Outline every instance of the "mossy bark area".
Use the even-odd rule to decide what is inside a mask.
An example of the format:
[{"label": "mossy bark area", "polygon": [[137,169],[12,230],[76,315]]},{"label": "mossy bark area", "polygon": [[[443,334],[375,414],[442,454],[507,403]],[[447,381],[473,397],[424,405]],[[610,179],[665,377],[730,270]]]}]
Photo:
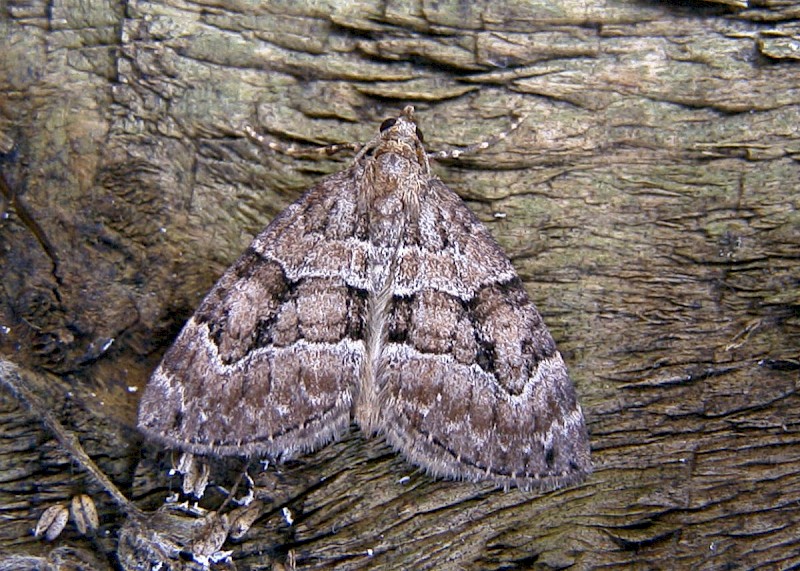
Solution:
[{"label": "mossy bark area", "polygon": [[[436,172],[469,203],[509,253],[562,350],[580,395],[591,433],[596,473],[582,486],[541,496],[431,479],[417,472],[377,440],[357,434],[261,478],[274,484],[266,509],[245,540],[231,546],[240,569],[294,561],[297,567],[475,569],[628,566],[643,568],[749,568],[763,562],[782,569],[800,564],[800,400],[797,395],[800,370],[800,14],[789,4],[584,2],[430,3],[113,3],[8,3],[0,16],[0,142],[4,217],[0,223],[0,351],[25,368],[49,371],[38,390],[101,466],[130,495],[152,509],[165,496],[151,450],[141,450],[133,427],[138,395],[163,351],[212,283],[264,225],[319,177],[345,167],[349,157],[296,157],[266,152],[244,137],[245,124],[279,142],[316,145],[370,140],[382,119],[413,103],[430,150],[472,143],[504,131],[519,113],[527,119],[508,139],[481,153],[435,164]],[[76,546],[106,567],[122,517],[25,408],[3,392],[0,552],[44,556],[58,547]],[[85,491],[93,493],[110,534],[91,543],[69,528],[53,545],[39,542],[30,533],[44,507]]]}]

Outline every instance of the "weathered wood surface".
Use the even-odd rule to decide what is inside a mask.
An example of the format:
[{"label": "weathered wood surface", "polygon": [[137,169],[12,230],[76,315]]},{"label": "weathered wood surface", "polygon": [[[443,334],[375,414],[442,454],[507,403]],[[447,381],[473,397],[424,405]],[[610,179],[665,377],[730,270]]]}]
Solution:
[{"label": "weathered wood surface", "polygon": [[[50,371],[38,391],[99,464],[126,493],[151,510],[166,496],[151,450],[141,451],[133,427],[139,390],[174,334],[216,278],[265,224],[323,174],[343,168],[347,157],[297,159],[263,152],[242,136],[245,123],[280,141],[320,144],[369,140],[382,119],[413,102],[430,149],[475,142],[505,129],[516,112],[528,118],[508,141],[477,155],[435,166],[438,174],[465,198],[509,252],[569,363],[590,426],[596,472],[584,485],[542,496],[429,479],[377,441],[352,436],[264,477],[266,510],[244,541],[230,545],[240,570],[295,560],[297,568],[487,569],[633,567],[637,568],[786,569],[800,565],[800,64],[800,12],[792,3],[730,1],[718,3],[596,2],[362,3],[102,2],[6,2],[0,12],[0,166],[4,180],[0,232],[0,351],[25,368]],[[115,534],[124,517],[19,402],[0,391],[0,553],[68,559],[74,546],[101,568],[112,568]],[[105,532],[91,542],[68,530],[51,545],[32,538],[31,531],[44,508],[87,490],[98,502]],[[291,527],[281,514],[283,506],[294,515]]]}]

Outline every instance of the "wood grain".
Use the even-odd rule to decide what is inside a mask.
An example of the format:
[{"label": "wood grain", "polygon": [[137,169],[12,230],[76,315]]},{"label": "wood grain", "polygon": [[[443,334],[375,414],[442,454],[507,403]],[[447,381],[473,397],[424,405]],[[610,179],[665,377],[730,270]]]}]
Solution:
[{"label": "wood grain", "polygon": [[[625,568],[788,569],[800,565],[800,401],[800,282],[798,20],[792,5],[778,2],[668,3],[642,2],[330,3],[256,4],[121,2],[10,3],[0,14],[0,132],[16,146],[0,157],[6,187],[0,224],[0,353],[26,368],[50,371],[41,396],[111,478],[146,510],[157,507],[170,488],[163,478],[169,459],[141,449],[132,428],[140,389],[176,333],[209,288],[263,226],[323,174],[341,170],[350,158],[266,154],[244,136],[245,123],[279,142],[315,145],[369,140],[382,119],[413,103],[429,150],[469,144],[505,130],[519,113],[527,119],[509,139],[479,154],[434,165],[437,174],[466,200],[506,250],[564,354],[588,420],[596,472],[581,486],[542,496],[432,480],[414,471],[382,444],[353,433],[343,441],[256,479],[266,510],[243,541],[231,544],[239,569],[294,562],[299,569],[476,569]],[[73,546],[110,567],[122,516],[13,397],[2,394],[0,550],[8,557],[60,557]],[[69,528],[53,545],[34,540],[31,530],[45,507],[85,491],[94,497],[108,535],[92,543]],[[284,506],[294,514],[291,527],[281,513]]]}]

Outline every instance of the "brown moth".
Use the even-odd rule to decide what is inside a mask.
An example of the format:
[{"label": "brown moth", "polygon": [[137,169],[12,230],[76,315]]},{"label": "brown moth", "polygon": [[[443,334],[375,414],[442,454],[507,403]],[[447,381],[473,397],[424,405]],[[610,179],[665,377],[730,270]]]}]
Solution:
[{"label": "brown moth", "polygon": [[589,444],[583,414],[559,351],[506,255],[464,202],[432,173],[410,105],[399,117],[385,121],[378,136],[360,150],[349,168],[320,181],[268,225],[214,287],[185,326],[152,377],[140,403],[139,426],[147,436],[163,444],[193,453],[291,458],[342,437],[353,419],[366,434],[381,434],[392,447],[434,476],[545,490],[581,481],[591,470]]}]

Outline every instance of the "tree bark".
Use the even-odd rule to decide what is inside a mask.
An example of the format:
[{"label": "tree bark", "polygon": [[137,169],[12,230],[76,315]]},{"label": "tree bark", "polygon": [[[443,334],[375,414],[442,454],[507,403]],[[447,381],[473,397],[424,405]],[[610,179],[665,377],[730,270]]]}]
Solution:
[{"label": "tree bark", "polygon": [[[145,510],[158,508],[169,490],[164,475],[170,459],[141,444],[134,427],[138,396],[163,352],[209,288],[263,226],[324,174],[343,169],[351,158],[268,153],[243,136],[246,124],[278,143],[310,146],[368,141],[383,119],[414,103],[429,151],[480,141],[506,130],[517,114],[527,120],[505,140],[480,153],[435,164],[437,174],[464,198],[508,252],[564,355],[587,416],[596,471],[583,485],[540,496],[481,485],[434,480],[420,473],[380,442],[353,431],[348,438],[255,478],[264,512],[242,541],[228,543],[238,569],[294,564],[301,569],[528,569],[617,567],[743,569],[759,565],[782,570],[800,565],[800,167],[800,13],[791,3],[737,0],[683,3],[607,2],[347,3],[107,2],[7,2],[0,16],[0,162],[3,218],[0,222],[0,353],[26,369],[42,371],[33,387],[106,473]],[[31,412],[9,393],[0,393],[1,553],[49,560],[55,568],[73,546],[100,568],[111,568],[124,513],[76,465]],[[104,533],[84,539],[71,526],[51,545],[30,533],[45,508],[86,491],[96,499]]]}]

